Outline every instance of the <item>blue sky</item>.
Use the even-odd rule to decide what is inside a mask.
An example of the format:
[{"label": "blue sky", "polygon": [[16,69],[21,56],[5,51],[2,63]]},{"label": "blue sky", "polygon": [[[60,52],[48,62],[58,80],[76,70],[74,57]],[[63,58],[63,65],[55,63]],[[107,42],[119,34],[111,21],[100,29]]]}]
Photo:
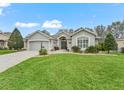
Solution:
[{"label": "blue sky", "polygon": [[101,24],[105,25],[105,26],[110,24],[114,21],[123,20],[124,18],[124,4],[87,4],[83,3],[77,4],[79,3],[71,4],[46,4],[40,3],[30,4],[12,3],[12,4],[5,5],[7,4],[0,4],[0,29],[3,31],[7,31],[12,32],[15,27],[18,27],[24,37],[28,34],[37,30],[41,30],[45,29],[49,31],[52,34],[56,33],[60,28],[69,28],[76,29],[80,27],[84,27],[95,28],[93,27]]}]

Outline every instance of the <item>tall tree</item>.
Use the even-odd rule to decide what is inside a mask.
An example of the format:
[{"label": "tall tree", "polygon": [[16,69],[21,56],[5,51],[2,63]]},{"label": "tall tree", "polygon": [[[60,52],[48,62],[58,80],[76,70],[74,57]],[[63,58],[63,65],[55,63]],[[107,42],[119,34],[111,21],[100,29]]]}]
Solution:
[{"label": "tall tree", "polygon": [[47,30],[43,30],[42,32],[48,35],[50,35],[50,34]]},{"label": "tall tree", "polygon": [[109,54],[110,52],[110,50],[116,50],[117,49],[117,45],[116,41],[111,33],[108,33],[106,37],[104,43],[106,52],[107,50]]},{"label": "tall tree", "polygon": [[19,49],[23,48],[24,46],[23,38],[20,32],[17,28],[15,28],[10,37],[8,43],[9,48],[12,49],[18,50]]},{"label": "tall tree", "polygon": [[113,31],[112,32],[114,37],[117,38],[124,38],[124,21],[120,22],[122,21],[115,21],[117,22],[112,22],[112,26],[111,24]]},{"label": "tall tree", "polygon": [[95,30],[98,36],[101,37],[102,37],[106,27],[102,25],[99,25],[95,27]]},{"label": "tall tree", "polygon": [[108,25],[106,28],[106,30],[104,34],[105,37],[103,38],[105,38],[108,33],[114,34],[113,33],[113,29],[111,25]]}]

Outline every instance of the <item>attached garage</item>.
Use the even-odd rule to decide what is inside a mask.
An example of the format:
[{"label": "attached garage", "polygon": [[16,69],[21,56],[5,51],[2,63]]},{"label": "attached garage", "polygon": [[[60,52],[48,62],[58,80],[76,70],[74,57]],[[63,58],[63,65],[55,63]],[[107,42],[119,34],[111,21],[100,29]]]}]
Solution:
[{"label": "attached garage", "polygon": [[47,41],[30,41],[29,44],[29,50],[32,51],[39,51],[41,48],[41,46],[45,48],[45,49],[49,49],[49,42]]},{"label": "attached garage", "polygon": [[46,49],[49,50],[50,50],[50,39],[53,38],[49,36],[41,31],[37,31],[34,33],[30,34],[27,38],[27,44],[26,42],[27,46],[27,50],[32,51],[39,51],[41,48],[41,46]]}]

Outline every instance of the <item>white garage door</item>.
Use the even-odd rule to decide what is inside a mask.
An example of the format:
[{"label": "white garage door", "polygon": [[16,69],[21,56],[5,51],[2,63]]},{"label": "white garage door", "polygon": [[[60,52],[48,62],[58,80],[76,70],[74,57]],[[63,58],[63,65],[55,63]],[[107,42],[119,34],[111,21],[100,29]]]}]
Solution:
[{"label": "white garage door", "polygon": [[[29,44],[29,50],[32,51],[39,51],[41,48],[41,41],[30,41]],[[49,42],[46,41],[42,41],[42,46],[46,49],[48,50],[49,48]]]}]

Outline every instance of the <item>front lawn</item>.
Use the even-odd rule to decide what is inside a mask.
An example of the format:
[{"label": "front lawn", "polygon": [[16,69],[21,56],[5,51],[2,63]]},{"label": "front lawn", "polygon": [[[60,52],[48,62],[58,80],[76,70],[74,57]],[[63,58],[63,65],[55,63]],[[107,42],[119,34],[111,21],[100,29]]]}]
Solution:
[{"label": "front lawn", "polygon": [[55,54],[57,55],[52,55],[44,57],[39,57],[31,58],[15,66],[0,74],[0,89],[79,89],[124,89],[124,55],[112,56],[101,56],[89,55],[91,56],[86,55],[66,54]]},{"label": "front lawn", "polygon": [[0,50],[0,55],[12,53],[16,52],[16,50]]}]

